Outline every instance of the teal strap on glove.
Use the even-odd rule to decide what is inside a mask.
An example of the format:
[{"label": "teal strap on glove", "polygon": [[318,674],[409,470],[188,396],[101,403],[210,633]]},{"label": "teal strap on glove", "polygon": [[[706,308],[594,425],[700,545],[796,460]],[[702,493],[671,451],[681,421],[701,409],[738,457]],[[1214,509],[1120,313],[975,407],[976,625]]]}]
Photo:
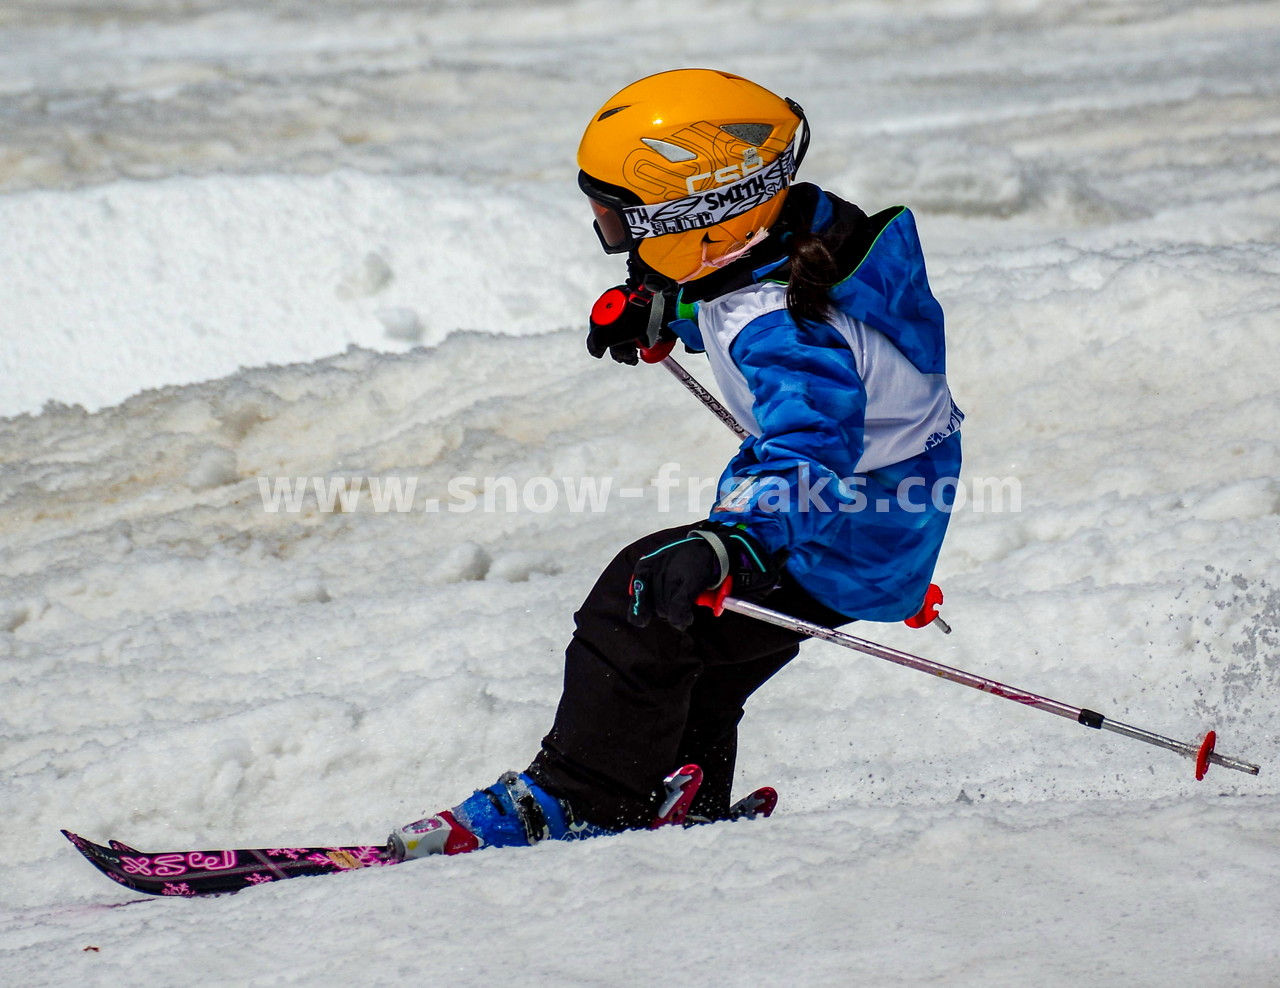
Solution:
[{"label": "teal strap on glove", "polygon": [[741,596],[764,593],[776,586],[781,575],[780,564],[757,541],[742,529],[707,524],[691,530],[687,536],[662,547],[638,560],[630,583],[628,621],[638,627],[646,627],[655,617],[683,631],[693,622],[698,597],[705,591],[719,586],[728,578],[732,578],[735,593]]}]

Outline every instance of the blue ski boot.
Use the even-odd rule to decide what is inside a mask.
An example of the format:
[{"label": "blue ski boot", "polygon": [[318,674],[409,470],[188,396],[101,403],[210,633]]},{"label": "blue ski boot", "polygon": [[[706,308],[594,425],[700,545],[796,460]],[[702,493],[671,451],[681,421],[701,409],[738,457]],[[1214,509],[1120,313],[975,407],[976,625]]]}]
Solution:
[{"label": "blue ski boot", "polygon": [[577,840],[616,832],[575,818],[567,803],[550,795],[524,773],[506,772],[491,786],[477,791],[452,809],[400,827],[389,836],[391,855],[397,859],[414,858],[435,854],[461,854],[487,847],[529,846],[544,840]]},{"label": "blue ski boot", "polygon": [[[388,854],[394,861],[440,854],[450,855],[465,853],[487,847],[529,846],[544,840],[578,840],[615,833],[611,830],[576,818],[567,802],[551,796],[524,773],[505,772],[493,786],[478,790],[456,807],[397,828],[388,839]],[[703,776],[698,765],[685,765],[664,779],[664,794],[650,828],[683,824]]]}]

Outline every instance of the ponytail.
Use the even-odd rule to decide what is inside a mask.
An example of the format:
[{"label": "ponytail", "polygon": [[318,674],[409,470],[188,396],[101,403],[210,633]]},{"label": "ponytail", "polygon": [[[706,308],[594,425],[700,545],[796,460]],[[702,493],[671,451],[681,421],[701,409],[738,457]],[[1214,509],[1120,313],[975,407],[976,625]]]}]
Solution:
[{"label": "ponytail", "polygon": [[793,235],[790,245],[790,276],[786,294],[786,302],[788,311],[797,324],[823,321],[827,318],[831,304],[828,291],[839,279],[837,262],[821,236],[805,232]]}]

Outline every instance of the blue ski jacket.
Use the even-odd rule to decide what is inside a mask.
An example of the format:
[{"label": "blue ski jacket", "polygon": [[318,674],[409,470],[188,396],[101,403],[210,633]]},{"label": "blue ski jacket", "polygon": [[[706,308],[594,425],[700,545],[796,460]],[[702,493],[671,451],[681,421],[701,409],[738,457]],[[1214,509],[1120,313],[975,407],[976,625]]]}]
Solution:
[{"label": "blue ski jacket", "polygon": [[724,470],[710,521],[742,525],[770,551],[785,554],[787,571],[819,602],[853,619],[899,621],[919,610],[937,560],[953,503],[961,462],[959,426],[964,417],[953,401],[946,381],[943,312],[930,290],[914,219],[904,206],[871,216],[814,186],[796,185],[788,195],[804,205],[802,225],[841,244],[835,256],[848,272],[830,291],[832,308],[825,322],[797,324],[786,309],[786,257],[758,267],[718,294],[682,289],[673,330],[690,349],[706,352],[726,404],[751,434]]}]

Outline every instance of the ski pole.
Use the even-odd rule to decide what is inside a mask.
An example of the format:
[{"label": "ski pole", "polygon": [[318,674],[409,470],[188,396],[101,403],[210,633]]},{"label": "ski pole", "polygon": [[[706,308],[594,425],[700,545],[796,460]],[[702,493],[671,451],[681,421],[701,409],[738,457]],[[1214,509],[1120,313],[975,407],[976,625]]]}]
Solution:
[{"label": "ski pole", "polygon": [[1100,713],[1020,690],[981,676],[941,664],[900,650],[861,639],[841,631],[792,617],[759,605],[730,596],[731,581],[727,580],[717,590],[704,592],[697,603],[710,607],[716,615],[728,610],[900,665],[920,671],[1077,722],[1087,727],[1105,730],[1172,751],[1194,760],[1197,781],[1204,778],[1210,763],[1256,776],[1260,766],[1215,753],[1216,732],[1210,730],[1199,744],[1175,740],[1107,718]]},{"label": "ski pole", "polygon": [[[1105,730],[1169,750],[1195,760],[1196,779],[1203,779],[1211,763],[1256,776],[1261,770],[1257,765],[1215,753],[1216,731],[1209,730],[1198,745],[1169,738],[1107,718],[1100,713],[1009,687],[998,682],[895,649],[858,638],[840,631],[800,620],[752,603],[728,596],[731,581],[726,581],[717,592],[705,594],[698,600],[718,615],[726,609],[917,670],[1077,722],[1087,727]],[[670,355],[675,344],[671,341],[640,349],[641,358],[647,363],[660,363],[740,438],[746,438],[747,432],[730,412]],[[942,603],[942,592],[932,583],[920,612],[903,622],[914,628],[932,622],[948,635],[952,630],[937,613],[937,605]]]},{"label": "ski pole", "polygon": [[747,438],[749,433],[738,421],[735,416],[675,360],[670,354],[674,346],[674,341],[664,341],[647,348],[640,348],[640,356],[643,361],[650,364],[657,363],[664,367],[741,440]]}]

